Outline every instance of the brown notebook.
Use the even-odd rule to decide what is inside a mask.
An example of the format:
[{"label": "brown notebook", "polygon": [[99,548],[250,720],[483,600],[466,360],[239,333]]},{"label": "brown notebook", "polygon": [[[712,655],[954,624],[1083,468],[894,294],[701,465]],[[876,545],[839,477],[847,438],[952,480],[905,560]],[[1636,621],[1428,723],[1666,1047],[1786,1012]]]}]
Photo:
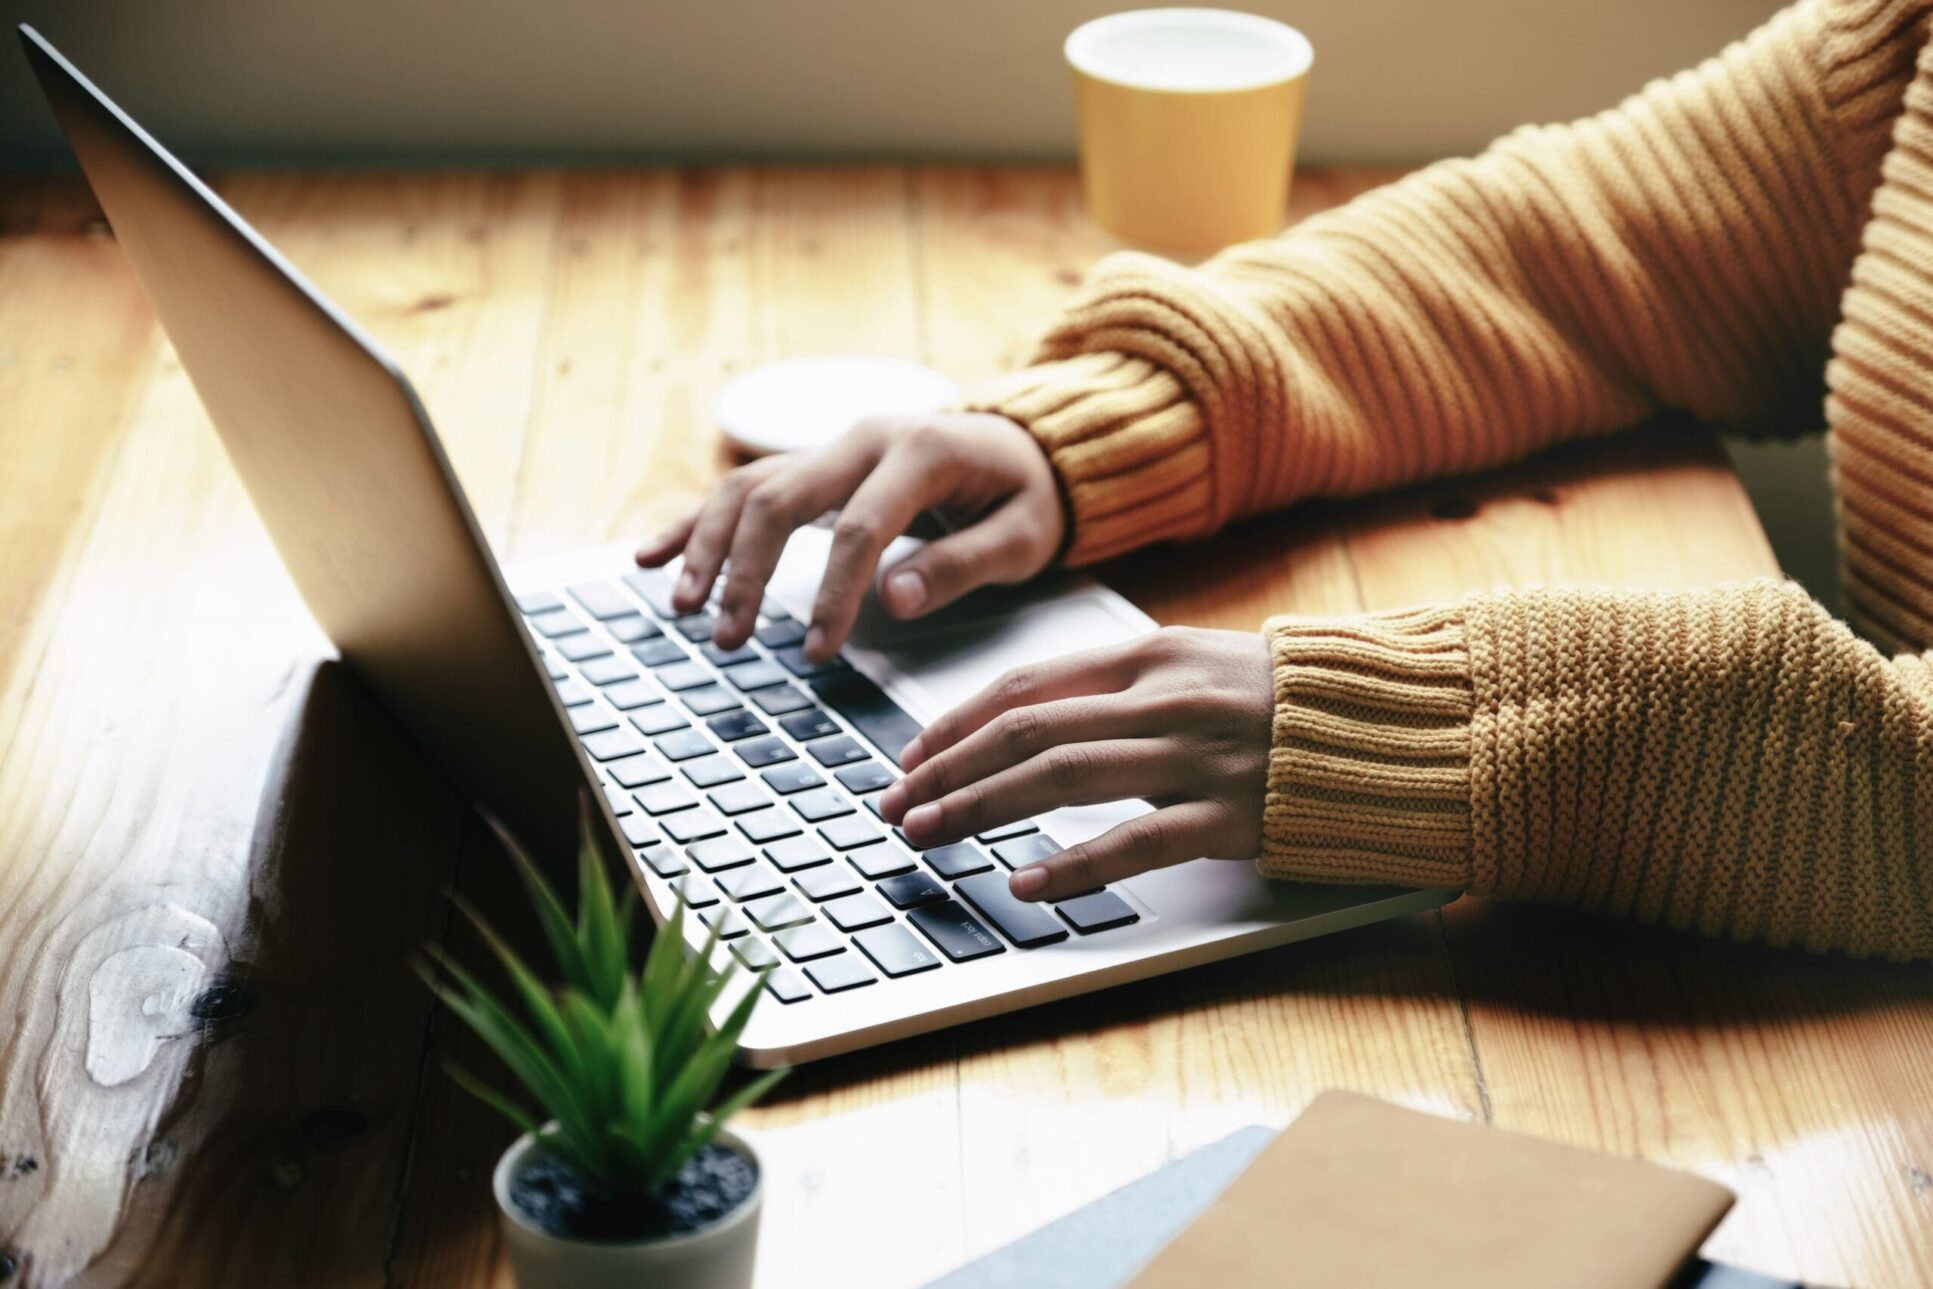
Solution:
[{"label": "brown notebook", "polygon": [[1175,1238],[1132,1283],[1132,1289],[1227,1289],[1251,1285],[1456,1289],[1650,1289],[1668,1282],[1732,1205],[1732,1193],[1716,1182],[1639,1160],[1604,1155],[1474,1124],[1439,1118],[1349,1093],[1325,1092],[1250,1165],[1204,1215]]}]

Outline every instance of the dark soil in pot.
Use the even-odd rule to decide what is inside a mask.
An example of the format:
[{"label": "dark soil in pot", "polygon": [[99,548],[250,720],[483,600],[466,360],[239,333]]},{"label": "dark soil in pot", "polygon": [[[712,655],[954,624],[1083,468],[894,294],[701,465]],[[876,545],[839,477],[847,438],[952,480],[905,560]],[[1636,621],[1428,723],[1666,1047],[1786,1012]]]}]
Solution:
[{"label": "dark soil in pot", "polygon": [[714,1141],[689,1160],[662,1194],[652,1197],[613,1192],[586,1178],[556,1155],[537,1148],[511,1180],[511,1201],[523,1215],[546,1232],[566,1238],[623,1241],[660,1239],[696,1232],[730,1214],[750,1196],[758,1181],[757,1166],[748,1156]]}]

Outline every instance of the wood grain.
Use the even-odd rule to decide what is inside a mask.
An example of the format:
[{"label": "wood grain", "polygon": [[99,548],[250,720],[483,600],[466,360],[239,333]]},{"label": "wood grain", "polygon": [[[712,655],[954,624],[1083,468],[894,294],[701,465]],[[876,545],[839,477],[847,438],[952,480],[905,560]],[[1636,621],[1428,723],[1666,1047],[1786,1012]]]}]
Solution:
[{"label": "wood grain", "polygon": [[[119,255],[77,183],[53,179],[0,186],[0,896],[0,1012],[17,1018],[0,1058],[0,1283],[507,1283],[485,1179],[509,1132],[451,1085],[438,1066],[481,1055],[429,1006],[403,959],[447,930],[440,889],[456,883],[516,934],[529,931],[500,853],[341,669],[330,664]],[[1742,1200],[1709,1249],[1745,1264],[1831,1283],[1906,1285],[1933,1281],[1933,983],[1924,971],[1748,950],[1562,914],[1465,902],[1453,908],[837,1059],[801,1071],[749,1119],[770,1169],[760,1284],[915,1285],[1236,1126],[1285,1122],[1327,1085],[1674,1163],[1729,1181]],[[874,167],[421,175],[237,175],[223,192],[392,352],[421,388],[489,537],[506,559],[627,537],[671,517],[732,463],[708,424],[710,398],[735,369],[793,353],[856,350],[919,357],[970,381],[1023,361],[1034,333],[1108,242],[1082,219],[1072,175],[1052,168]],[[1101,572],[1160,620],[1248,628],[1274,612],[1341,612],[1425,601],[1508,580],[1683,585],[1772,571],[1764,537],[1711,435],[1677,423],[1560,451],[1511,471],[1247,522],[1207,545],[1144,551]],[[1340,201],[1389,174],[1342,170],[1298,177],[1299,213]]]}]

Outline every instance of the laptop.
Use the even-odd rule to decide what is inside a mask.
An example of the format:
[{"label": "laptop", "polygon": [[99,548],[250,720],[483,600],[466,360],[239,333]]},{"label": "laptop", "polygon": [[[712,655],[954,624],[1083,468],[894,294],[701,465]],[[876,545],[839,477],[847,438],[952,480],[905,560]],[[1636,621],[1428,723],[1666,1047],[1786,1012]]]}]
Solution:
[{"label": "laptop", "polygon": [[542,861],[567,868],[576,849],[581,800],[593,801],[596,841],[627,862],[660,925],[682,897],[694,946],[717,929],[716,954],[750,966],[737,988],[767,991],[742,1037],[741,1060],[756,1067],[795,1063],[1432,907],[1449,892],[1272,883],[1246,864],[1202,859],[1135,877],[1057,905],[1022,903],[1006,893],[1011,868],[1091,838],[1148,807],[1138,802],[1057,811],[920,854],[876,813],[902,747],[924,723],[1010,668],[1068,650],[1130,639],[1155,625],[1125,600],[1089,578],[1054,577],[1010,593],[981,593],[917,623],[896,623],[869,606],[843,655],[823,667],[806,663],[800,641],[830,544],[823,529],[805,528],[787,546],[750,644],[727,652],[710,642],[711,614],[673,612],[667,572],[637,569],[623,546],[500,569],[410,382],[380,349],[240,218],[29,26],[19,32],[43,90],[300,593],[349,666],[462,791]]}]

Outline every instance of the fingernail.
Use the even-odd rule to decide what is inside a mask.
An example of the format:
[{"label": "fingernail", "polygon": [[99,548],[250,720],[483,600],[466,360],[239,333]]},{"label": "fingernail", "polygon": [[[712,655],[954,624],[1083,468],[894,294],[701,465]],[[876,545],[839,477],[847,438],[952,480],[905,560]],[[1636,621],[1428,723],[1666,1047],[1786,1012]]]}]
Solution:
[{"label": "fingernail", "polygon": [[927,586],[924,578],[916,569],[895,571],[888,579],[888,594],[896,602],[896,606],[901,612],[911,613],[919,611],[927,600]]},{"label": "fingernail", "polygon": [[941,820],[941,809],[935,802],[917,807],[907,813],[901,826],[907,831],[924,833],[937,828]]},{"label": "fingernail", "polygon": [[803,647],[806,654],[816,660],[821,658],[825,652],[826,642],[826,634],[820,627],[814,626],[808,630]]},{"label": "fingernail", "polygon": [[1016,870],[1010,880],[1010,891],[1016,898],[1029,899],[1043,892],[1048,882],[1049,875],[1044,867],[1036,865]]}]

